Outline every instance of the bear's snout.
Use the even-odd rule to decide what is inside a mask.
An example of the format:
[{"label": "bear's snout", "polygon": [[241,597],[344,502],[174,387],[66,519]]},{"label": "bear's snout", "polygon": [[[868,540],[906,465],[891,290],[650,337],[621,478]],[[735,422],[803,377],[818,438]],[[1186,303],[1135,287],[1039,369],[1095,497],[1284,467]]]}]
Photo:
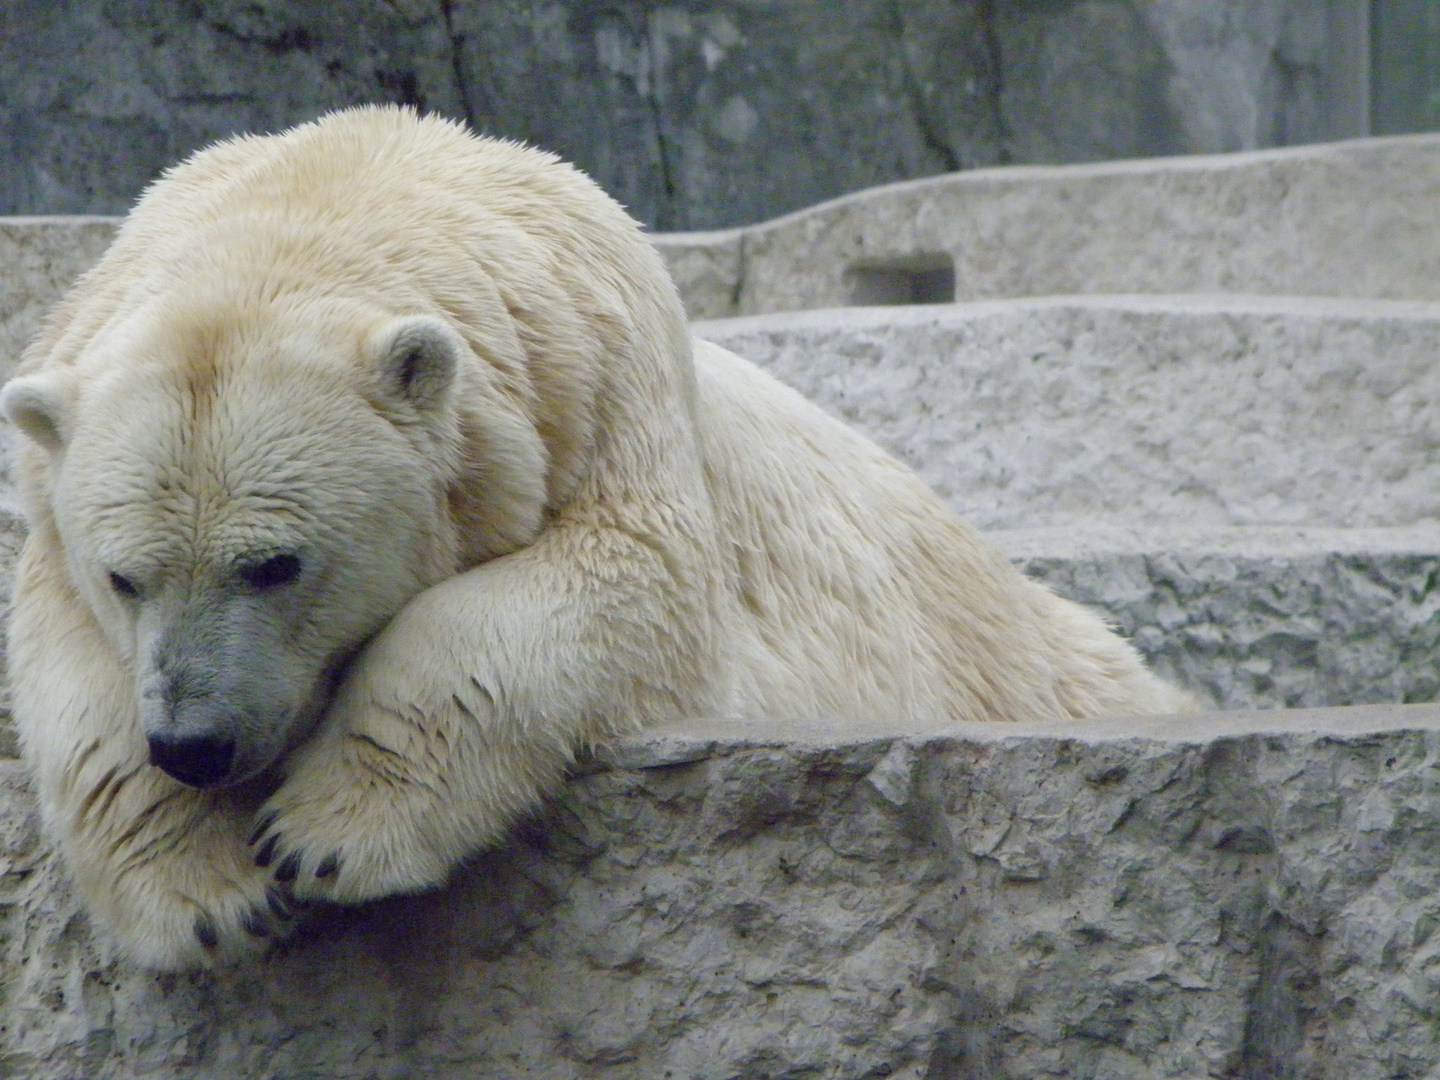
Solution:
[{"label": "bear's snout", "polygon": [[229,776],[235,756],[236,743],[233,738],[216,735],[188,736],[152,735],[148,737],[151,763],[178,781],[197,788],[206,788],[219,784]]}]

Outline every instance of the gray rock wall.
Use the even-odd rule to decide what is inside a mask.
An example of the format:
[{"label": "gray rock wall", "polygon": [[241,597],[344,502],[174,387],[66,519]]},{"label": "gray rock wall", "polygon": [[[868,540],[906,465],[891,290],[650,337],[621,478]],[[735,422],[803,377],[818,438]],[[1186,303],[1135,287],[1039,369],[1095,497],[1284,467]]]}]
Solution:
[{"label": "gray rock wall", "polygon": [[466,120],[481,129],[538,143],[576,161],[653,228],[694,230],[757,221],[859,188],[948,170],[1011,162],[1055,162],[1242,149],[1364,134],[1364,29],[1360,0],[1210,0],[1093,0],[1038,4],[967,0],[849,0],[845,4],[716,2],[403,0],[362,5],[312,0],[208,0],[202,3],[7,0],[0,19],[0,215],[120,212],[157,172],[204,143],[240,130],[274,130],[338,106],[370,101],[404,102]]},{"label": "gray rock wall", "polygon": [[0,218],[0,379],[8,378],[22,351],[40,327],[45,314],[63,295],[79,275],[96,263],[113,238],[119,220],[111,218],[62,217],[58,218]]}]

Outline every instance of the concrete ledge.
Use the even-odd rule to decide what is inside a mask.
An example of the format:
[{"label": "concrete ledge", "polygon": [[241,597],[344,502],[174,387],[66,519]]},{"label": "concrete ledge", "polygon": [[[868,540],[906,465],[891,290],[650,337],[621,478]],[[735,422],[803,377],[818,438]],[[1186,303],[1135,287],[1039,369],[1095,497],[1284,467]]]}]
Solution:
[{"label": "concrete ledge", "polygon": [[1434,700],[1440,693],[1440,674],[1434,665],[1440,642],[1440,525],[1434,522],[1390,529],[1089,527],[991,532],[986,537],[1027,573],[1069,598],[1098,610],[1132,641],[1159,673],[1224,709],[1286,708]]},{"label": "concrete ledge", "polygon": [[[739,230],[655,235],[693,318],[705,318],[872,303],[1079,294],[1218,292],[1440,300],[1440,135],[1415,135],[1232,154],[1151,159],[1068,166],[1023,166],[973,170],[869,189]],[[0,357],[9,356],[31,331],[6,325],[17,307],[44,309],[78,273],[96,261],[119,219],[81,218],[0,218]]]},{"label": "concrete ledge", "polygon": [[758,225],[719,233],[656,237],[696,318],[842,306],[890,292],[889,302],[904,302],[906,275],[922,295],[938,266],[953,268],[953,300],[1061,294],[1223,292],[1440,300],[1440,135],[1416,135],[1231,154],[1063,166],[1024,166],[974,170],[868,189]]},{"label": "concrete ledge", "polygon": [[697,333],[758,363],[910,464],[963,515],[982,528],[1083,527],[1100,521],[1121,524],[1390,526],[1440,516],[1440,305],[1376,301],[1222,296],[1044,297],[909,308],[839,309],[698,323]]},{"label": "concrete ledge", "polygon": [[715,723],[655,732],[597,754],[537,822],[463,872],[446,892],[323,915],[285,954],[249,968],[159,980],[107,958],[73,908],[10,766],[0,767],[7,970],[14,973],[0,1012],[7,1073],[29,1077],[373,1076],[598,1078],[1085,1076],[1128,1078],[1298,1075],[1352,1079],[1427,1075],[1440,1065],[1440,982],[1433,977],[1440,940],[1440,707],[1391,707],[906,731],[880,721],[852,731],[779,724],[760,732]]}]

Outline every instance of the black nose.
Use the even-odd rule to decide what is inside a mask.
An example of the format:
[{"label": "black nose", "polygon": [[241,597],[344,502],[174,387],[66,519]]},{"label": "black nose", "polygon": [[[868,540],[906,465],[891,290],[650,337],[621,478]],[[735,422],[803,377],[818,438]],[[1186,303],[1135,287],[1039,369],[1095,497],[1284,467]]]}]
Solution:
[{"label": "black nose", "polygon": [[224,780],[230,772],[235,752],[235,741],[230,738],[212,735],[193,737],[154,735],[148,738],[151,764],[183,783],[199,788],[210,787]]}]

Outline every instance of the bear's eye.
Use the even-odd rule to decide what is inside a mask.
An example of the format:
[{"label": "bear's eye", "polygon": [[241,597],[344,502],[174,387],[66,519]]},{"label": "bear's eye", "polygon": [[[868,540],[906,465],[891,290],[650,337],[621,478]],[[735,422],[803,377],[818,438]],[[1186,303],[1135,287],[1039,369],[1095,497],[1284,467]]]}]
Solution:
[{"label": "bear's eye", "polygon": [[297,555],[287,553],[276,555],[261,562],[242,567],[238,572],[247,585],[257,590],[265,590],[289,584],[299,576],[302,568],[301,560]]},{"label": "bear's eye", "polygon": [[139,598],[139,590],[133,581],[111,570],[108,574],[108,581],[114,591],[121,596],[131,599]]}]

